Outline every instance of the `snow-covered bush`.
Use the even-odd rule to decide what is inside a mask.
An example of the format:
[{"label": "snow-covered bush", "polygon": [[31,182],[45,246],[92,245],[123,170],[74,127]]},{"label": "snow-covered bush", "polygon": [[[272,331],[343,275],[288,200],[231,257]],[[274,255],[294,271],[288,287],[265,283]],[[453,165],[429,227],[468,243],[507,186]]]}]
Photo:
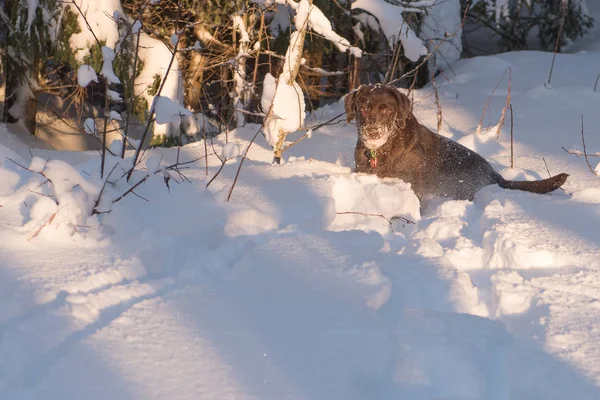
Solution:
[{"label": "snow-covered bush", "polygon": [[539,44],[532,44],[535,48],[539,47],[543,50],[554,50],[563,17],[563,3],[564,7],[564,25],[562,30],[561,45],[586,34],[593,25],[593,19],[590,15],[587,7],[586,0],[525,0],[516,2],[505,0],[484,0],[468,1],[462,0],[463,8],[470,4],[468,15],[476,27],[487,29],[494,33],[502,50],[520,50],[532,48],[531,34],[536,32]]}]

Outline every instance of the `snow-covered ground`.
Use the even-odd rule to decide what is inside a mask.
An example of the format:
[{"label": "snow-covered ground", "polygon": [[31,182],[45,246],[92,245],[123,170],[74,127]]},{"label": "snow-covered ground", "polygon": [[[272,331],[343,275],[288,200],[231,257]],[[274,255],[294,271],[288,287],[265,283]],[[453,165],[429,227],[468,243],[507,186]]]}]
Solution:
[{"label": "snow-covered ground", "polygon": [[[271,165],[272,153],[261,136],[251,148],[230,202],[225,201],[241,158],[232,159],[206,190],[205,185],[221,166],[216,156],[210,156],[208,177],[202,160],[183,171],[191,183],[171,184],[169,194],[161,176],[153,176],[135,192],[149,200],[128,196],[100,219],[100,228],[78,220],[80,210],[64,210],[43,229],[51,208],[40,176],[21,169],[8,158],[28,167],[33,159],[29,149],[0,125],[0,399],[23,399],[443,399],[544,400],[600,398],[600,179],[590,173],[584,159],[567,154],[561,147],[581,147],[581,118],[583,114],[588,152],[600,150],[600,92],[592,92],[600,66],[600,52],[558,55],[551,88],[544,87],[552,54],[523,52],[460,61],[438,81],[444,119],[443,133],[480,152],[506,177],[521,179],[547,177],[545,161],[551,173],[571,173],[564,190],[545,196],[486,187],[473,202],[457,201],[429,204],[423,216],[407,183],[351,174],[356,128],[343,122],[322,128],[287,152],[284,165]],[[507,67],[511,67],[516,169],[509,169],[509,116],[497,142],[494,131],[508,90],[506,78],[491,98],[482,135],[473,136],[487,98]],[[100,166],[97,153],[66,153],[31,148],[37,167],[43,159],[68,161],[84,178]],[[258,127],[250,125],[218,138],[209,153],[241,154]],[[415,113],[425,125],[436,127],[436,106],[430,87],[415,93]],[[329,119],[343,111],[341,103],[318,110],[307,118],[307,126]],[[179,158],[184,162],[205,154],[202,142],[183,147]],[[176,148],[151,151],[165,165],[176,160]],[[82,179],[77,196],[95,193]],[[54,162],[52,174],[67,168],[66,163]],[[404,224],[393,216],[404,216],[417,224]],[[345,213],[381,214],[387,218]],[[600,161],[592,156],[592,168]]]}]

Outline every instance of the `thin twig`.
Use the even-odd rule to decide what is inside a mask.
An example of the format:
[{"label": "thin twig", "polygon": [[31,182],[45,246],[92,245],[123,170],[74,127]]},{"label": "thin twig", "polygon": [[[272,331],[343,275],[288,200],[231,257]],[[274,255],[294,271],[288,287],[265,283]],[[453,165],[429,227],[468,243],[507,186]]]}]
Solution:
[{"label": "thin twig", "polygon": [[55,211],[44,224],[41,225],[33,235],[28,238],[28,241],[33,239],[34,238],[39,235],[39,234],[45,226],[47,226],[51,225],[58,212],[60,209],[56,211]]},{"label": "thin twig", "polygon": [[586,148],[584,133],[584,128],[583,113],[581,116],[581,132],[582,138],[583,150],[585,158],[585,160],[588,166],[591,173],[595,175],[597,175],[595,171],[593,169],[588,159]]},{"label": "thin twig", "polygon": [[246,158],[250,148],[254,142],[258,135],[262,130],[261,126],[256,132],[252,139],[248,145],[238,167],[234,180],[228,194],[226,201],[229,201],[231,197],[234,188],[236,184],[243,164]]},{"label": "thin twig", "polygon": [[543,161],[547,172],[548,172],[549,176],[552,177],[551,173],[550,172],[547,164],[545,158],[542,158]]},{"label": "thin twig", "polygon": [[314,127],[308,128],[307,132],[302,136],[295,141],[291,143],[284,148],[283,147],[282,153],[283,153],[296,144],[305,139],[309,136],[309,132],[313,133],[320,128],[327,125],[334,125],[342,121],[338,121],[332,124],[332,122],[336,120],[345,115],[345,113],[343,113],[338,115],[323,123],[319,124]]},{"label": "thin twig", "polygon": [[92,215],[98,214],[97,213],[97,208],[99,205],[103,194],[107,184],[109,181],[110,177],[116,168],[119,164],[120,163],[115,163],[115,164],[109,173],[106,179],[104,180],[103,185],[94,204],[94,206],[92,210]]},{"label": "thin twig", "polygon": [[[569,150],[567,149],[563,146],[562,149],[569,154],[577,157],[581,157],[585,155],[584,154],[582,151],[574,149]],[[600,157],[600,152],[590,153],[585,152],[588,157]]]},{"label": "thin twig", "polygon": [[220,167],[216,173],[207,183],[205,187],[206,188],[208,188],[211,183],[216,179],[223,169],[226,163],[227,159],[225,158],[222,162]]},{"label": "thin twig", "polygon": [[404,217],[399,216],[395,216],[390,219],[385,216],[381,214],[371,213],[366,213],[358,212],[349,211],[345,212],[336,212],[336,215],[358,215],[370,217],[377,217],[385,219],[388,223],[391,231],[393,232],[393,220],[399,220],[403,221],[404,225],[409,224],[415,224],[415,222]]}]

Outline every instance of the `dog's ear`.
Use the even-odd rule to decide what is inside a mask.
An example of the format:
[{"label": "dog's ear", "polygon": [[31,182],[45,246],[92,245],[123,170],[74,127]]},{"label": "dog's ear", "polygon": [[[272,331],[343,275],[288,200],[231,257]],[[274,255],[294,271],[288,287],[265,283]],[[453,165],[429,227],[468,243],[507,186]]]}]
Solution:
[{"label": "dog's ear", "polygon": [[406,121],[410,115],[411,111],[410,110],[410,100],[405,94],[394,88],[393,92],[398,104],[398,113],[397,115],[399,127],[403,130],[406,125]]},{"label": "dog's ear", "polygon": [[357,90],[355,90],[345,96],[344,103],[345,111],[347,115],[347,121],[348,123],[355,119],[355,110],[354,112],[355,101]]}]

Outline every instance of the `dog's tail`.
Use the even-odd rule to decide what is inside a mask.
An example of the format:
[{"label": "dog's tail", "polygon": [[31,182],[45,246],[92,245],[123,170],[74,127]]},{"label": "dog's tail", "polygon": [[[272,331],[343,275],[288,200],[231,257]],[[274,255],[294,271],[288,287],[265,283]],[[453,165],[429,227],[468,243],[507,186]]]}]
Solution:
[{"label": "dog's tail", "polygon": [[562,173],[543,180],[535,181],[512,181],[504,180],[498,184],[500,187],[513,190],[519,190],[542,194],[553,191],[561,187],[566,181],[569,175],[565,173]]}]

